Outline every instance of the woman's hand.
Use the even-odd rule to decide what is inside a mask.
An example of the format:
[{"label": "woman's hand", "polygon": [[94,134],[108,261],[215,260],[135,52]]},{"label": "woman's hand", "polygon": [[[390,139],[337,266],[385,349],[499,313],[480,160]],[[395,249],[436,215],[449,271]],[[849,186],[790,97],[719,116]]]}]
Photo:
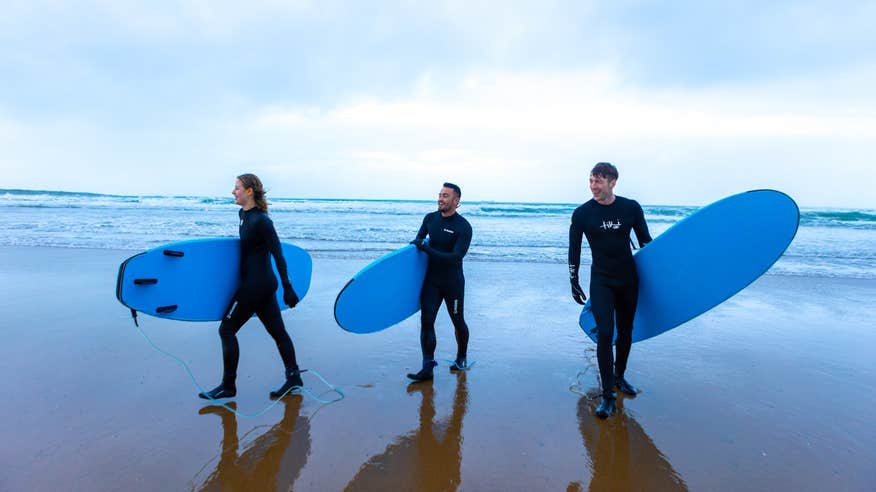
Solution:
[{"label": "woman's hand", "polygon": [[283,299],[285,304],[290,308],[294,308],[297,304],[299,300],[298,296],[291,287],[284,288],[284,292]]}]

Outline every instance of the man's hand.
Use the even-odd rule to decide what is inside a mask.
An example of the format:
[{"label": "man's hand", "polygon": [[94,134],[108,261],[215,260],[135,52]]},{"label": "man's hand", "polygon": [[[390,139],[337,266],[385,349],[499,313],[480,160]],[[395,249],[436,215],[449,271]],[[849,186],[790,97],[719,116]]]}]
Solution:
[{"label": "man's hand", "polygon": [[577,276],[573,276],[575,277],[570,277],[570,281],[572,294],[573,299],[580,305],[584,305],[587,298],[583,291],[581,287]]},{"label": "man's hand", "polygon": [[284,292],[283,299],[285,304],[291,308],[295,307],[299,301],[299,299],[297,295],[291,287],[284,288]]},{"label": "man's hand", "polygon": [[410,244],[412,244],[416,246],[418,250],[423,250],[424,248],[424,239],[420,238],[417,238],[410,242]]}]

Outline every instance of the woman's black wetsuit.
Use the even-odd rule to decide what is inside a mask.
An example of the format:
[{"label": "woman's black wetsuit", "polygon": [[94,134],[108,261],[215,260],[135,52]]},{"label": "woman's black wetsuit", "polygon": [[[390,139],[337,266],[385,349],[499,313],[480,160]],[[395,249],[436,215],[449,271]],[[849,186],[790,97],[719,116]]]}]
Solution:
[{"label": "woman's black wetsuit", "polygon": [[264,211],[254,207],[248,211],[239,210],[240,224],[239,228],[241,252],[240,261],[241,283],[219,327],[219,333],[222,343],[224,372],[222,385],[228,388],[234,388],[239,357],[239,346],[236,335],[245,322],[255,314],[275,341],[287,373],[298,369],[293,343],[285,328],[275,293],[278,287],[277,279],[274,275],[270,258],[272,254],[285,292],[292,289],[280,243],[272,221]]}]

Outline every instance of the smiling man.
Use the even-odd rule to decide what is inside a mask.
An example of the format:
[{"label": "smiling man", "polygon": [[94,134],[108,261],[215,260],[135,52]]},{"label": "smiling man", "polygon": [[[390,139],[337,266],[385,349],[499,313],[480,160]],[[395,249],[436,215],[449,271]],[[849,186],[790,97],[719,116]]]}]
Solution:
[{"label": "smiling man", "polygon": [[[597,417],[606,418],[616,410],[616,395],[613,390],[615,385],[625,394],[634,395],[638,392],[624,377],[631,346],[633,321],[637,305],[639,281],[631,249],[630,231],[634,231],[641,247],[652,240],[641,207],[636,201],[613,194],[619,174],[616,167],[606,162],[599,162],[591,171],[589,181],[593,198],[577,208],[573,213],[569,233],[569,249],[568,256],[571,287],[573,299],[580,304],[585,304],[586,298],[578,279],[582,240],[582,234],[586,236],[592,255],[590,283],[591,307],[597,326],[597,356],[602,386],[602,401],[596,411]],[[616,360],[612,350],[615,325],[615,317],[618,332],[616,346]]]},{"label": "smiling man", "polygon": [[[461,198],[460,187],[452,183],[444,183],[438,195],[438,210],[426,215],[416,237],[412,243],[429,256],[427,271],[420,296],[421,314],[421,346],[423,358],[423,365],[420,371],[414,374],[408,374],[409,378],[415,381],[424,381],[433,379],[434,353],[437,344],[434,323],[442,301],[446,303],[447,310],[455,329],[455,335],[458,347],[456,359],[450,370],[464,370],[468,368],[467,359],[467,350],[469,331],[463,315],[465,281],[461,262],[471,243],[472,230],[468,221],[456,212]],[[428,234],[429,243],[424,241]]]}]

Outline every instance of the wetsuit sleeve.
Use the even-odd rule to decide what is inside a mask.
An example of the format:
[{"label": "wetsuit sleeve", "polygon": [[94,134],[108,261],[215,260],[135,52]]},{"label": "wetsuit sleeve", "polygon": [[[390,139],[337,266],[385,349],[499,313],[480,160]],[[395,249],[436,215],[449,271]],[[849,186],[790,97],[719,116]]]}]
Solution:
[{"label": "wetsuit sleeve", "polygon": [[635,206],[635,219],[633,229],[638,240],[640,248],[653,240],[649,232],[647,224],[644,217],[644,213],[642,207],[638,202],[634,202]]},{"label": "wetsuit sleeve", "polygon": [[577,210],[572,216],[569,231],[568,265],[570,277],[577,277],[579,272],[583,230],[580,220],[576,220],[578,213],[577,215]]},{"label": "wetsuit sleeve", "polygon": [[427,235],[428,232],[427,227],[427,222],[429,215],[427,214],[424,218],[420,228],[415,238],[416,239],[425,239]]},{"label": "wetsuit sleeve", "polygon": [[472,230],[470,226],[464,228],[459,237],[455,242],[453,250],[449,252],[445,252],[439,251],[431,247],[428,243],[423,245],[423,249],[429,256],[431,258],[446,262],[452,262],[461,261],[469,248],[472,237]]},{"label": "wetsuit sleeve", "polygon": [[266,217],[261,225],[261,232],[265,238],[270,252],[273,256],[280,276],[280,280],[284,290],[290,288],[291,284],[288,277],[287,264],[283,255],[282,247],[272,221]]}]

